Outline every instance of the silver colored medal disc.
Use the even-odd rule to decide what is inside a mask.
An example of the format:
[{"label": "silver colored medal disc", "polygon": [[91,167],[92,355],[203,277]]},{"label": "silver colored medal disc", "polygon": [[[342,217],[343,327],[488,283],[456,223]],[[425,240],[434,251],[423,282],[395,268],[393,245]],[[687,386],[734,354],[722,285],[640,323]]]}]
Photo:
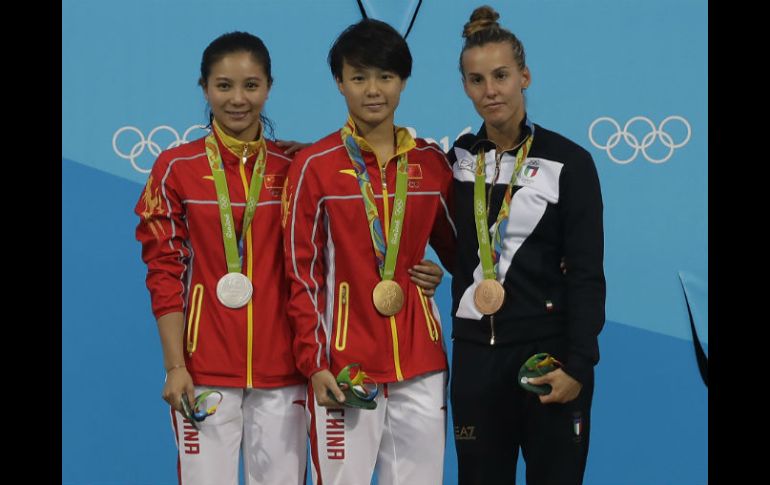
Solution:
[{"label": "silver colored medal disc", "polygon": [[249,279],[241,273],[231,272],[223,276],[218,282],[216,290],[217,296],[220,302],[225,306],[231,308],[240,308],[246,305],[252,296],[253,288]]}]

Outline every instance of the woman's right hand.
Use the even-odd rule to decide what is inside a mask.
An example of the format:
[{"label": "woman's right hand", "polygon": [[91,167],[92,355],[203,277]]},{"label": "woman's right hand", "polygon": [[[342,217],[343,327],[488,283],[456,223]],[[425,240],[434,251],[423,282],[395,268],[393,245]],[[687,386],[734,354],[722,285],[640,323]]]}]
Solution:
[{"label": "woman's right hand", "polygon": [[[338,385],[334,376],[329,370],[325,369],[315,373],[311,377],[311,381],[316,400],[319,405],[324,407],[339,408],[345,400],[344,394]],[[331,391],[337,401],[335,401],[328,396],[327,391]]]},{"label": "woman's right hand", "polygon": [[195,399],[193,380],[185,367],[177,367],[172,369],[167,373],[165,382],[162,393],[162,398],[176,410],[184,415],[183,407],[181,402],[182,394],[187,394],[188,400],[192,407]]}]

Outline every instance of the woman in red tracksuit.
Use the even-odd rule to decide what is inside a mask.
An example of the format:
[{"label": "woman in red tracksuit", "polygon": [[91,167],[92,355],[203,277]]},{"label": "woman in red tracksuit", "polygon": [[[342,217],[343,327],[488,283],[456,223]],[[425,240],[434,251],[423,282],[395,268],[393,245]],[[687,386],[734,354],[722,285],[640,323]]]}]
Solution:
[{"label": "woman in red tracksuit", "polygon": [[[142,256],[148,267],[147,283],[159,329],[167,375],[162,397],[173,407],[171,415],[178,446],[180,483],[237,484],[239,450],[244,448],[244,474],[248,484],[303,483],[305,471],[304,377],[296,370],[289,350],[292,335],[285,318],[286,287],[283,278],[280,224],[280,192],[290,159],[272,141],[265,139],[261,113],[272,83],[269,53],[260,39],[248,33],[235,32],[219,36],[203,53],[200,83],[211,109],[211,133],[206,137],[160,153],[135,210],[141,219],[136,233],[143,246]],[[197,394],[214,389],[223,394],[216,412],[197,424],[185,417],[181,401],[183,393],[193,406]],[[231,301],[235,290],[228,292],[225,277],[235,274],[251,286],[253,299],[242,293],[240,301]],[[244,214],[248,196],[256,203],[249,226],[243,230]],[[227,254],[225,233],[231,234],[236,253]],[[216,203],[223,198],[228,199],[229,214]],[[218,190],[216,177],[224,181],[225,191]],[[206,407],[217,401],[211,395]],[[229,220],[223,233],[222,220]]]},{"label": "woman in red tracksuit", "polygon": [[[340,93],[344,96],[349,115],[345,124],[298,154],[287,175],[284,236],[286,267],[292,286],[287,312],[296,333],[294,350],[298,368],[311,382],[307,404],[310,414],[312,469],[315,483],[324,485],[368,483],[375,473],[379,484],[407,484],[436,485],[442,483],[446,410],[445,402],[447,362],[439,313],[431,297],[411,282],[409,268],[421,261],[429,243],[450,271],[456,237],[451,216],[452,171],[441,149],[394,124],[394,116],[411,71],[412,59],[407,43],[397,31],[383,22],[367,19],[348,27],[335,41],[329,53],[329,64]],[[346,398],[335,378],[343,368],[356,363],[377,383],[376,409],[340,408]]]}]

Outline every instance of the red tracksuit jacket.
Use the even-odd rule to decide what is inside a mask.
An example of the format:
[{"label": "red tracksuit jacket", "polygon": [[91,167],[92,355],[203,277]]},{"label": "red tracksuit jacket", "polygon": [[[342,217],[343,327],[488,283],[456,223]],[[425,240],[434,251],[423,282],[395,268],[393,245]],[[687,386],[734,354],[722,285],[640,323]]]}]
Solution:
[{"label": "red tracksuit jacket", "polygon": [[[444,265],[450,269],[455,243],[455,233],[451,215],[452,172],[442,151],[436,146],[410,136],[405,128],[397,130],[398,153],[408,152],[409,169],[408,192],[403,230],[394,278],[404,291],[404,307],[394,317],[385,317],[378,313],[372,302],[372,290],[380,280],[361,193],[354,170],[338,130],[298,153],[289,170],[284,195],[284,246],[287,272],[291,287],[288,312],[295,333],[294,350],[298,368],[308,377],[322,369],[330,369],[335,375],[347,364],[360,363],[365,372],[379,382],[393,382],[411,378],[427,372],[446,369],[447,365],[438,313],[431,299],[425,298],[411,281],[406,270],[423,259],[429,240]],[[383,230],[389,225],[396,184],[397,155],[385,167],[386,188],[376,158],[363,139],[357,137],[369,174]],[[384,207],[383,196],[387,192],[388,210]]]},{"label": "red tracksuit jacket", "polygon": [[[243,271],[253,283],[253,297],[248,305],[238,309],[227,308],[217,300],[216,283],[227,271],[222,232],[214,182],[202,139],[162,152],[156,161],[135,211],[141,218],[135,235],[142,244],[142,257],[148,267],[146,282],[151,295],[153,313],[157,317],[173,312],[183,312],[185,317],[185,362],[196,385],[273,388],[306,382],[295,366],[291,350],[293,335],[286,316],[288,288],[284,275],[280,219],[280,194],[290,161],[271,141],[267,141],[267,162],[263,184],[256,212],[243,244]],[[218,138],[236,225],[237,237],[241,235],[247,188],[253,172],[256,154],[249,156],[245,165]]]}]

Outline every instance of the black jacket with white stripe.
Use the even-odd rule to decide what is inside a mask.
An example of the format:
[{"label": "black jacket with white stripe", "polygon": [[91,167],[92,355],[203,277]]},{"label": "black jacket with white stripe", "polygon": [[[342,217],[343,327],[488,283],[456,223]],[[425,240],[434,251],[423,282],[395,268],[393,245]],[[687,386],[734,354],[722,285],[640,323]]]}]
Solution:
[{"label": "black jacket with white stripe", "polygon": [[[473,302],[474,290],[483,277],[480,263],[473,210],[476,157],[480,149],[485,152],[486,176],[485,195],[492,188],[488,211],[490,228],[495,222],[515,164],[517,148],[497,154],[494,143],[487,139],[485,125],[478,133],[464,135],[456,141],[448,156],[454,172],[455,220],[458,237],[457,257],[452,282],[453,304],[453,338],[491,345],[524,343],[552,337],[565,336],[568,347],[566,355],[555,355],[563,363],[565,371],[580,382],[586,382],[599,358],[597,337],[604,324],[606,287],[603,266],[603,207],[598,176],[592,157],[586,150],[559,134],[534,124],[534,139],[529,153],[520,168],[514,188],[502,250],[498,263],[498,278],[505,290],[504,306],[491,317],[479,313]],[[522,138],[531,129],[522,122]],[[559,267],[563,259],[566,266],[566,275]]]}]

